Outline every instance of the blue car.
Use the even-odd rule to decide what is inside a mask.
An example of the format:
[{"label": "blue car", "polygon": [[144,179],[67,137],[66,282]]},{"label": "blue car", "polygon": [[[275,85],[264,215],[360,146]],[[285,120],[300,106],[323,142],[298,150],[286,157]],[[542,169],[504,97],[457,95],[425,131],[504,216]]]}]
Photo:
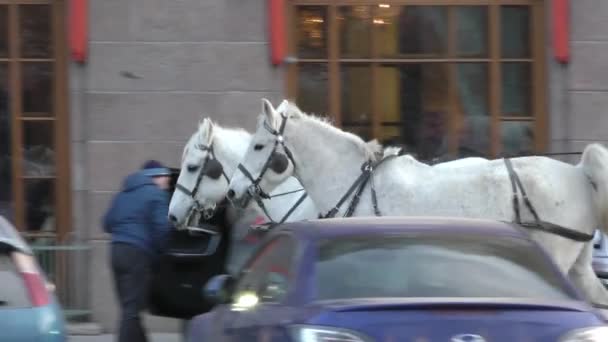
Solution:
[{"label": "blue car", "polygon": [[4,218],[0,215],[0,341],[21,342],[65,342],[67,338],[63,312],[54,294],[52,285],[47,280],[40,268],[31,250],[13,226]]},{"label": "blue car", "polygon": [[397,341],[428,342],[513,342],[544,341],[549,342],[608,341],[608,328],[601,313],[585,302],[582,296],[561,273],[542,249],[516,226],[496,221],[443,218],[359,218],[314,220],[285,224],[269,233],[260,247],[247,262],[238,276],[222,275],[211,278],[204,291],[217,305],[209,312],[195,317],[188,326],[187,341],[346,342]]}]

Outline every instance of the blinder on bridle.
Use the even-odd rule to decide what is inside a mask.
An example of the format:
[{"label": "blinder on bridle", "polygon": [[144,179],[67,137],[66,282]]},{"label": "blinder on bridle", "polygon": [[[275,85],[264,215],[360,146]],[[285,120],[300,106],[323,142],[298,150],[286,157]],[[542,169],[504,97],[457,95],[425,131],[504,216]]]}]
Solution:
[{"label": "blinder on bridle", "polygon": [[196,196],[199,190],[201,181],[204,176],[206,176],[214,180],[218,180],[222,175],[229,184],[230,179],[226,174],[221,163],[217,159],[213,150],[213,146],[198,145],[197,147],[203,151],[208,151],[208,154],[199,170],[194,188],[191,190],[176,182],[176,188],[188,196],[193,200],[194,204],[192,211],[195,211],[203,213],[204,218],[207,219],[211,218],[215,212],[215,207],[209,210],[205,210],[201,204],[197,199]]},{"label": "blinder on bridle", "polygon": [[[289,164],[290,159],[295,169],[296,165],[291,152],[285,144],[284,141],[283,135],[288,117],[283,113],[281,113],[282,122],[278,131],[268,125],[266,121],[264,121],[264,128],[276,137],[274,145],[271,153],[262,168],[257,178],[253,177],[243,164],[239,163],[238,168],[252,183],[247,190],[247,196],[255,198],[261,197],[267,199],[271,199],[270,195],[263,191],[259,185],[267,170],[269,169],[278,174],[285,172]],[[280,144],[285,152],[285,154],[278,152],[277,149]]]}]

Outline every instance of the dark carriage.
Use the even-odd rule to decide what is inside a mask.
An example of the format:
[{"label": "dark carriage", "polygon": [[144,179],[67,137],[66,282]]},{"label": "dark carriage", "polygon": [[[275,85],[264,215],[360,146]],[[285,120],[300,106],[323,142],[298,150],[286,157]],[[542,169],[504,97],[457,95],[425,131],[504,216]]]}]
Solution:
[{"label": "dark carriage", "polygon": [[[172,232],[166,253],[161,258],[159,268],[153,276],[148,306],[149,311],[152,315],[182,319],[189,319],[196,315],[207,312],[212,308],[212,304],[204,299],[202,289],[208,280],[215,275],[227,273],[225,267],[227,263],[230,229],[224,222],[225,211],[221,210],[209,221],[200,223],[198,227],[190,230]],[[179,173],[179,169],[172,169],[172,177],[170,191],[172,195]]]}]

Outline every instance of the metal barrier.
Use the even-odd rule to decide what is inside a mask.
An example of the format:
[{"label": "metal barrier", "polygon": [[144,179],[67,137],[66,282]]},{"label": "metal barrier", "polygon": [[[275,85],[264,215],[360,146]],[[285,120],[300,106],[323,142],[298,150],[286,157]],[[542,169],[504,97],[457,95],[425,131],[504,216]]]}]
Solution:
[{"label": "metal barrier", "polygon": [[45,273],[48,279],[55,287],[55,293],[64,311],[67,320],[72,321],[87,321],[90,317],[91,311],[89,308],[88,291],[89,287],[89,277],[88,266],[90,247],[86,245],[52,245],[44,243],[49,241],[42,241],[38,240],[30,245],[37,258],[39,264]]}]

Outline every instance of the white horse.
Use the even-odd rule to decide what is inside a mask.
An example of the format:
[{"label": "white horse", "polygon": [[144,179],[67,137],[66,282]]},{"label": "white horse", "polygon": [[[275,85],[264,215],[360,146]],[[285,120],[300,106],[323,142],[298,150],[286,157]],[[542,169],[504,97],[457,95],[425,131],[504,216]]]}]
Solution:
[{"label": "white horse", "polygon": [[[228,187],[229,177],[233,175],[239,162],[244,155],[251,138],[251,134],[241,129],[223,128],[205,117],[199,125],[198,130],[190,137],[183,151],[181,169],[169,208],[169,218],[178,229],[184,229],[197,207],[202,212],[214,210],[225,197]],[[226,209],[226,221],[232,228],[232,244],[230,250],[229,268],[234,271],[255,245],[244,241],[251,225],[262,218],[266,222],[271,220],[280,221],[305,193],[300,183],[293,177],[286,177],[270,195],[281,195],[275,199],[263,199],[269,218],[253,200],[244,210],[228,205]],[[293,221],[317,217],[318,212],[310,197],[306,196],[285,221]]]},{"label": "white horse", "polygon": [[[232,178],[228,195],[236,203],[251,191],[253,182],[259,188],[269,191],[284,178],[294,175],[298,178],[321,213],[330,212],[359,176],[364,163],[381,159],[383,154],[393,152],[365,142],[357,136],[338,129],[321,119],[303,113],[291,102],[284,111],[278,112],[264,98],[257,128],[241,166],[249,173],[237,172]],[[382,215],[429,215],[485,218],[506,221],[514,221],[513,192],[509,174],[503,160],[487,160],[483,158],[468,158],[431,166],[419,162],[408,154],[385,162],[375,169],[372,180],[377,196],[378,207]],[[541,220],[572,229],[584,235],[592,235],[597,226],[608,233],[608,150],[597,143],[586,147],[580,163],[575,166],[545,157],[524,157],[511,159],[513,166]],[[590,299],[599,304],[608,304],[608,294],[593,271],[591,265],[591,242],[584,243],[540,230],[530,230],[531,236],[543,246],[564,273],[569,275]],[[267,159],[272,152],[283,154],[289,165],[281,175],[269,169],[260,177]],[[370,185],[362,191],[360,202],[353,214],[358,217],[374,215]],[[533,222],[533,217],[530,211],[521,205],[522,222]],[[337,210],[338,215],[344,213],[345,205]]]}]

